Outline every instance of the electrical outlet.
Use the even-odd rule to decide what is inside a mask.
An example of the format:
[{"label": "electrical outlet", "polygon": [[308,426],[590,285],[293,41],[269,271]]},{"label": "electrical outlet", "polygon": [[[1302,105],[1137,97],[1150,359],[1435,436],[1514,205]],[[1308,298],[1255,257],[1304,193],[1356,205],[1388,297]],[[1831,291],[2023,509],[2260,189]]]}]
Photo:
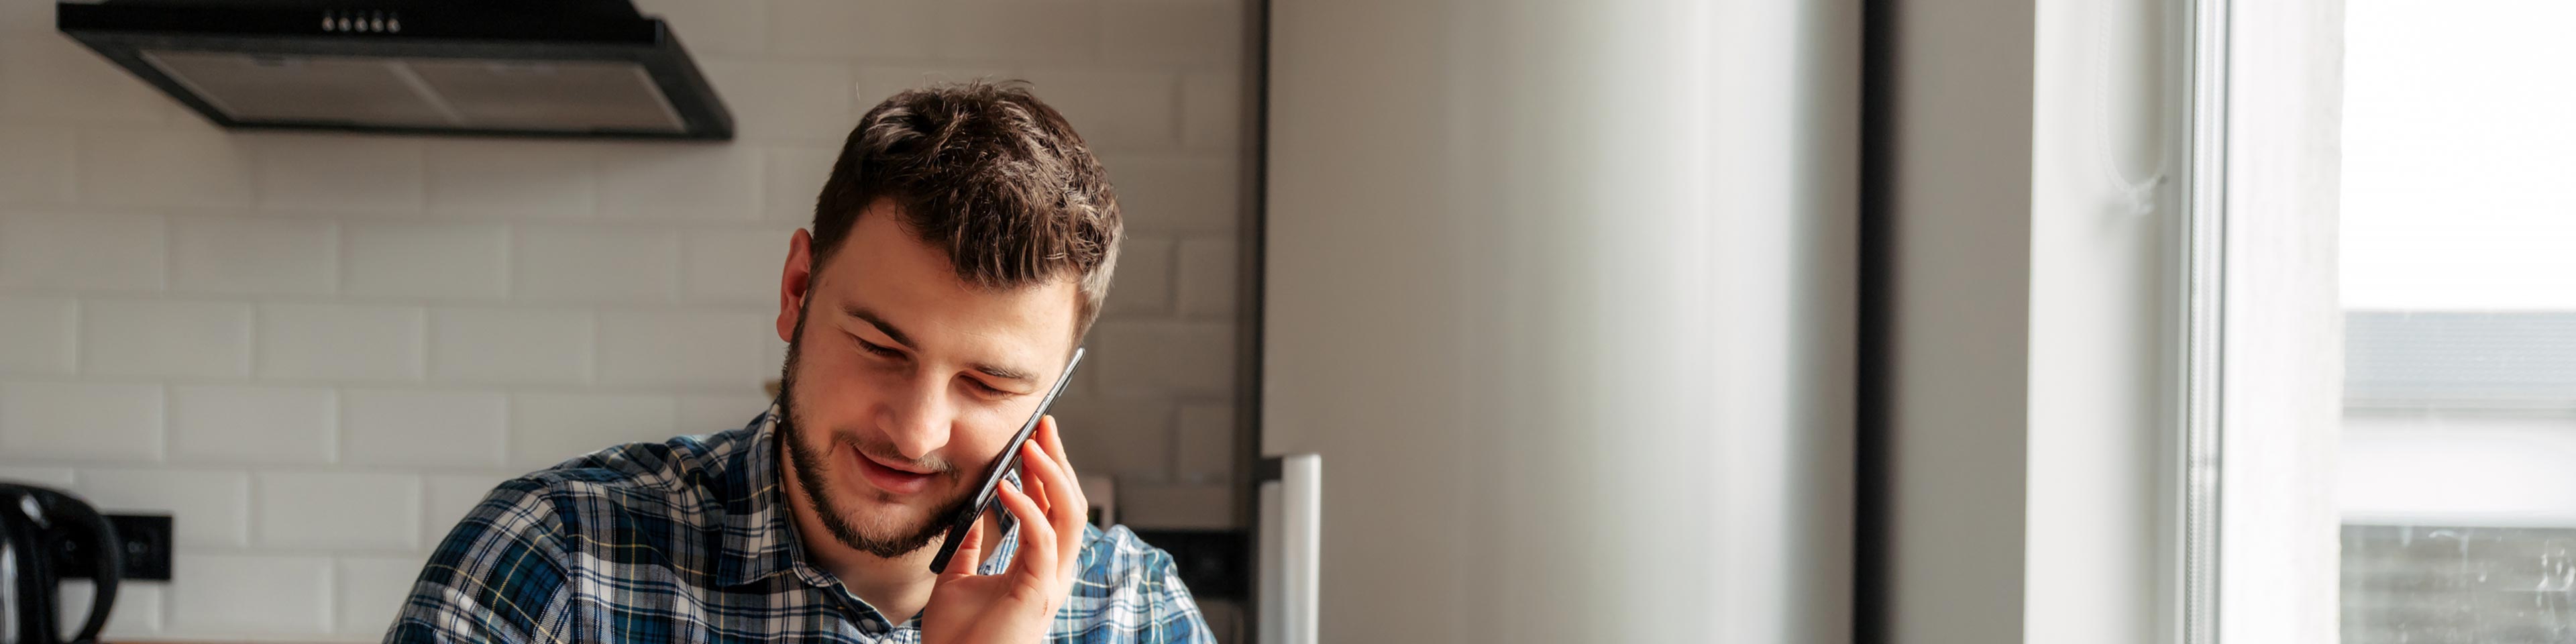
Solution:
[{"label": "electrical outlet", "polygon": [[[122,580],[167,581],[171,579],[173,541],[173,518],[169,515],[142,515],[110,514],[106,517],[115,529],[122,552]],[[94,578],[96,573],[87,554],[67,548],[59,569],[65,578]]]}]

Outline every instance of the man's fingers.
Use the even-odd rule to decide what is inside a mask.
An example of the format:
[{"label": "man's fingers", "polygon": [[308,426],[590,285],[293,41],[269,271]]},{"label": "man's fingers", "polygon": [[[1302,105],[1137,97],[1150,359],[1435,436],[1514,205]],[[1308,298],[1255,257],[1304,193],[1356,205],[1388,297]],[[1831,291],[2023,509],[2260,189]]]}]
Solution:
[{"label": "man's fingers", "polygon": [[1049,579],[1059,576],[1054,569],[1058,558],[1056,550],[1056,533],[1034,501],[1022,491],[1006,484],[999,489],[997,496],[1005,507],[1019,522],[1020,543],[1005,574],[1031,579]]},{"label": "man's fingers", "polygon": [[941,582],[973,575],[982,560],[981,541],[984,520],[980,517],[972,522],[962,538],[962,544],[954,554],[946,569],[938,576]]},{"label": "man's fingers", "polygon": [[1050,415],[1043,418],[1038,433],[1038,438],[1045,453],[1055,461],[1068,477],[1074,476],[1074,471],[1063,447],[1059,425],[1053,417]]},{"label": "man's fingers", "polygon": [[[1069,479],[1058,463],[1039,452],[1039,446],[1031,445],[1023,450],[1029,453],[1023,461],[1024,480],[1040,481],[1044,486],[1036,489],[1037,493],[1046,495],[1051,506],[1047,516],[1057,535],[1056,552],[1062,562],[1069,564],[1078,561],[1087,509],[1076,482]],[[1071,582],[1071,570],[1056,570],[1053,575],[1061,586]]]},{"label": "man's fingers", "polygon": [[1073,481],[1059,463],[1048,457],[1034,445],[1024,449],[1023,472],[1043,485],[1034,492],[1046,495],[1051,523],[1061,532],[1073,533],[1078,530],[1085,513],[1077,482]]},{"label": "man's fingers", "polygon": [[1034,446],[1024,443],[1021,452],[1020,483],[1023,491],[1037,504],[1041,512],[1051,513],[1053,505],[1048,490],[1050,486],[1046,480],[1033,474],[1031,468],[1038,459],[1028,456]]},{"label": "man's fingers", "polygon": [[1083,509],[1087,513],[1087,496],[1080,490],[1078,473],[1070,461],[1067,453],[1064,449],[1059,424],[1050,416],[1043,420],[1043,445],[1062,470],[1064,478],[1074,484],[1068,486],[1076,502],[1075,507]]}]

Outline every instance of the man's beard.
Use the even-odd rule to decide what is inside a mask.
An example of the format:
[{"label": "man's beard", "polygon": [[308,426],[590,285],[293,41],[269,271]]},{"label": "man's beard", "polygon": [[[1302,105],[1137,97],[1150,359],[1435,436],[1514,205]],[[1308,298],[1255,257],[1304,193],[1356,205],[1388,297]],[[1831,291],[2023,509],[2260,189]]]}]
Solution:
[{"label": "man's beard", "polygon": [[[970,500],[966,491],[961,490],[954,499],[942,504],[909,533],[897,535],[871,535],[861,532],[836,498],[823,456],[812,451],[799,435],[803,422],[794,405],[797,366],[805,315],[801,309],[798,322],[792,334],[781,381],[780,407],[782,413],[777,425],[778,438],[792,462],[803,498],[796,500],[809,505],[829,533],[843,545],[882,558],[894,558],[923,548],[944,535],[952,518],[964,511]],[[871,446],[841,436],[829,436],[829,440],[839,442],[863,458]]]}]

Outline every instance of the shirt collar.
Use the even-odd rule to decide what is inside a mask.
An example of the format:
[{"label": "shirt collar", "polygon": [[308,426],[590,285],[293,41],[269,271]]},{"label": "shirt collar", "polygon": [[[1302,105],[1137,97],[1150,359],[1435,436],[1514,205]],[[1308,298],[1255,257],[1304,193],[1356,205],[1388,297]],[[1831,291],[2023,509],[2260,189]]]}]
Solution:
[{"label": "shirt collar", "polygon": [[754,582],[791,567],[802,568],[800,552],[783,506],[785,494],[779,475],[777,427],[782,411],[775,402],[741,431],[749,432],[748,440],[730,442],[740,449],[723,457],[730,475],[724,477],[721,488],[738,492],[723,501],[723,545],[716,571],[717,584],[732,586]]}]

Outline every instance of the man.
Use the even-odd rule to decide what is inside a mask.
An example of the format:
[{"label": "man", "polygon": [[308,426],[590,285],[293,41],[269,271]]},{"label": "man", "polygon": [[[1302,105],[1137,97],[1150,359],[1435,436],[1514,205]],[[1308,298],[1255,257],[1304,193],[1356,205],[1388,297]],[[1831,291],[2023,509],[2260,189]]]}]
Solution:
[{"label": "man", "polygon": [[[502,484],[439,545],[387,637],[387,642],[787,642],[1213,642],[1169,557],[1120,526],[1104,532],[1087,525],[1085,500],[1051,417],[1019,452],[1003,454],[1007,442],[1058,378],[1101,306],[1115,262],[1122,224],[1105,173],[1062,117],[1018,86],[971,84],[905,92],[872,109],[851,134],[818,200],[813,226],[793,234],[782,277],[777,331],[790,343],[781,392],[771,409],[740,430],[609,448]],[[1022,458],[1017,485],[1005,485],[998,504],[1018,521],[1006,531],[993,513],[979,521],[950,565],[935,576],[928,568],[946,521],[971,501],[982,472],[998,458]]]}]

